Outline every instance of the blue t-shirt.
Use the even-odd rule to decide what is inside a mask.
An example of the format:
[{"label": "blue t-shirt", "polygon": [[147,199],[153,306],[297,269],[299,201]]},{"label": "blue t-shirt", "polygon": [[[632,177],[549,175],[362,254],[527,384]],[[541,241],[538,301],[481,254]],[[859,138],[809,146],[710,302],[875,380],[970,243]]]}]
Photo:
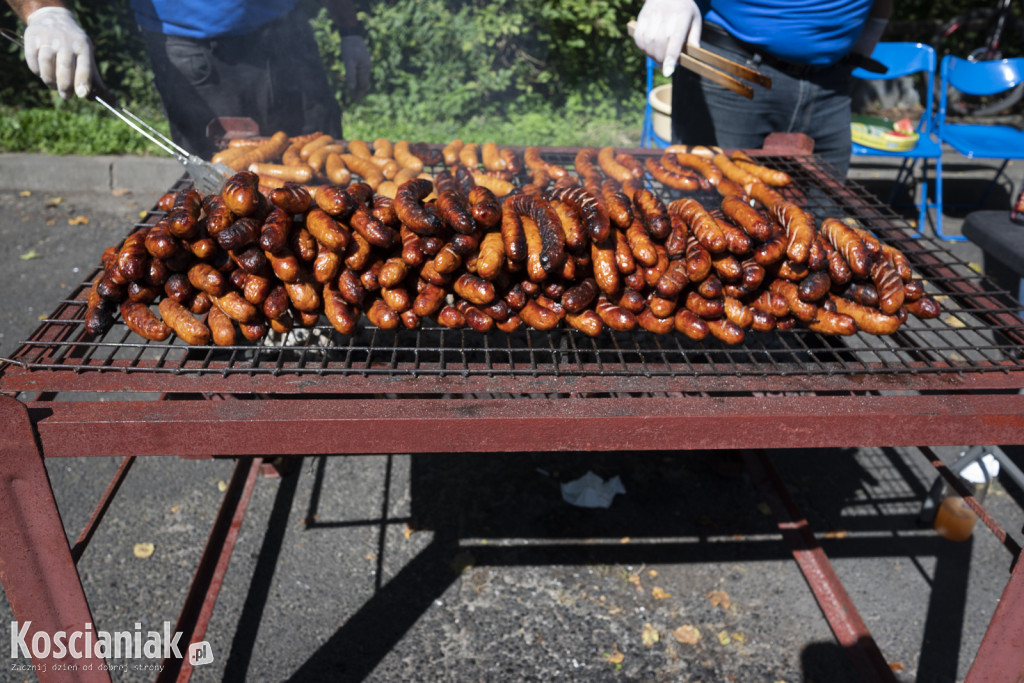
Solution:
[{"label": "blue t-shirt", "polygon": [[132,0],[130,4],[140,28],[151,32],[196,38],[210,38],[246,34],[288,13],[297,4],[296,0]]},{"label": "blue t-shirt", "polygon": [[833,64],[848,53],[858,38],[870,11],[874,0],[701,0],[705,20],[721,26],[737,39],[749,44],[760,47],[773,56],[793,62],[818,66]]}]

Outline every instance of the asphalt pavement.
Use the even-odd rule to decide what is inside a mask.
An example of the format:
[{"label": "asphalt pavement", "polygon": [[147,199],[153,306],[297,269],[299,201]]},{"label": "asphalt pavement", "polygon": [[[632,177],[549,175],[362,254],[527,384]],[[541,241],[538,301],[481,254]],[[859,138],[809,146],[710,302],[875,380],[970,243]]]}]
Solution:
[{"label": "asphalt pavement", "polygon": [[[851,681],[857,678],[767,511],[764,497],[743,468],[725,468],[715,452],[450,454],[302,458],[288,477],[260,479],[207,634],[215,661],[196,669],[194,680],[477,681]],[[773,460],[899,681],[962,681],[1008,578],[1010,554],[983,528],[964,544],[948,541],[914,523],[920,503],[936,472],[916,448],[773,451]],[[170,160],[0,155],[0,357],[9,355],[146,209],[182,174]],[[78,567],[99,628],[114,631],[174,622],[232,466],[230,461],[143,457],[136,464]],[[75,538],[119,462],[99,456],[46,462],[68,535]],[[583,509],[564,502],[559,486],[590,471],[607,480],[618,476],[625,490],[607,509]],[[1003,476],[993,487],[986,504],[1013,535],[1024,526],[1024,493]],[[951,157],[946,162],[948,198],[971,198],[991,169]],[[893,166],[855,158],[851,179],[886,197]],[[1008,208],[1024,174],[1011,165],[1009,181],[989,198],[988,208]],[[32,680],[31,674],[16,672],[4,643],[0,680]],[[967,242],[948,247],[966,261],[981,264],[981,253]],[[952,444],[936,451],[949,462],[970,444]],[[956,234],[965,213],[947,211],[946,230]],[[115,680],[145,680],[149,674],[129,668]],[[153,555],[140,559],[133,550],[137,543],[153,543]],[[5,598],[0,597],[0,624],[12,615]]]}]

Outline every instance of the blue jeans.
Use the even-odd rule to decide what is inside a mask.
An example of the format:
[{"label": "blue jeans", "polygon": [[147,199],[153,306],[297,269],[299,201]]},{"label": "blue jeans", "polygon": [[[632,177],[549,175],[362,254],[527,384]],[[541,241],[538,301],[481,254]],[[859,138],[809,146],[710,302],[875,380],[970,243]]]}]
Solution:
[{"label": "blue jeans", "polygon": [[174,142],[207,159],[217,151],[207,134],[207,127],[212,120],[222,116],[247,117],[257,121],[261,134],[269,136],[280,130],[292,136],[320,131],[342,138],[341,111],[327,77],[308,17],[297,8],[286,15],[246,35],[205,40],[141,31],[153,69],[155,84],[163,103]]},{"label": "blue jeans", "polygon": [[672,109],[673,142],[694,145],[717,145],[727,148],[759,148],[770,132],[802,132],[814,139],[814,152],[835,168],[840,178],[845,178],[850,163],[851,143],[851,67],[844,63],[818,69],[799,77],[760,60],[762,56],[704,44],[705,48],[764,73],[773,80],[770,90],[754,84],[754,98],[750,100],[679,66],[674,73]]}]

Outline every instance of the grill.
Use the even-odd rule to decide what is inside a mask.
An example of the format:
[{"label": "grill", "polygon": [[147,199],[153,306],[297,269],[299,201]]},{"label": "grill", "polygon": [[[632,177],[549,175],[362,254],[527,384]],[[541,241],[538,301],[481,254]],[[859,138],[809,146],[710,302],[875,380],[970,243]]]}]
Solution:
[{"label": "grill", "polygon": [[[16,368],[60,374],[102,373],[272,376],[373,377],[598,377],[641,378],[758,378],[898,376],[943,373],[1005,373],[1021,370],[1024,323],[1017,314],[1021,306],[932,238],[913,238],[905,222],[860,185],[836,183],[834,173],[814,157],[762,156],[764,164],[787,171],[795,182],[782,194],[806,207],[818,220],[829,216],[853,218],[872,229],[880,238],[907,253],[928,291],[942,303],[943,316],[933,320],[908,319],[896,334],[882,338],[863,334],[840,340],[801,329],[768,333],[749,332],[741,345],[729,346],[710,337],[699,344],[679,334],[652,335],[642,330],[622,334],[608,330],[594,340],[568,328],[545,332],[525,329],[509,334],[497,331],[486,334],[427,325],[417,330],[382,331],[363,321],[356,334],[342,337],[322,318],[316,327],[282,338],[271,333],[258,343],[227,347],[190,347],[175,338],[157,344],[137,337],[120,321],[99,339],[84,333],[85,299],[94,274],[51,314],[10,359]],[[547,152],[545,158],[571,167],[574,151]],[[656,183],[654,188],[666,202],[682,194]],[[154,208],[136,228],[155,223],[163,214]],[[55,384],[86,387],[90,382],[61,377]],[[720,198],[716,195],[701,197],[708,206]],[[172,190],[187,187],[184,177]]]},{"label": "grill", "polygon": [[[135,456],[232,457],[239,459],[179,621],[186,640],[202,638],[263,457],[327,454],[547,451],[755,449],[1024,443],[1024,325],[1020,304],[930,237],[914,238],[910,227],[862,186],[837,181],[835,171],[794,144],[752,152],[766,165],[788,172],[794,181],[782,194],[817,217],[853,218],[907,255],[927,291],[941,302],[943,314],[933,321],[911,317],[891,336],[828,337],[802,329],[748,334],[742,344],[729,346],[711,338],[697,344],[681,335],[605,332],[593,339],[570,329],[483,333],[432,326],[385,332],[363,322],[354,335],[342,336],[323,321],[307,332],[231,347],[201,347],[144,341],[119,322],[100,338],[89,337],[84,328],[87,292],[98,268],[0,366],[0,519],[0,536],[8,562],[4,585],[15,612],[52,631],[93,621],[74,566]],[[775,510],[784,531],[837,636],[863,655],[861,670],[868,677],[888,680],[893,677],[823,553],[791,502],[783,496]],[[46,457],[125,456],[125,460],[71,553],[42,462]],[[979,681],[1020,670],[1020,607],[1024,602],[1024,573],[1019,562],[975,661]],[[778,477],[748,451],[745,456],[756,479],[782,492]],[[570,166],[576,148],[541,148],[545,159]],[[982,518],[1016,558],[1020,547],[978,506]],[[174,659],[162,675],[165,680],[190,671],[189,664]],[[121,393],[151,393],[157,400],[121,400]],[[154,208],[136,228],[157,223],[162,214]],[[654,184],[665,202],[682,194]],[[957,480],[933,457],[933,463],[956,486]],[[661,152],[631,149],[638,158]]]}]

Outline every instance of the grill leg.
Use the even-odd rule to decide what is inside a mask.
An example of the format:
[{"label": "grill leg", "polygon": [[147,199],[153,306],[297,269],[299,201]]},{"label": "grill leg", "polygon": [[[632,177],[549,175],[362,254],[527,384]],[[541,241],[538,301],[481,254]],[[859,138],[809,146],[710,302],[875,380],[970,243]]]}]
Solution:
[{"label": "grill leg", "polygon": [[896,679],[821,547],[817,542],[806,521],[792,500],[766,452],[760,451],[744,451],[744,461],[755,483],[766,498],[778,522],[779,529],[792,552],[835,636],[864,680],[895,683]]},{"label": "grill leg", "polygon": [[[52,643],[57,632],[85,632],[92,627],[92,616],[71,553],[28,412],[15,398],[0,395],[0,543],[0,578],[19,628],[31,621],[24,641],[31,653],[35,639],[42,645],[44,638],[33,639],[34,634],[42,632],[48,635],[46,642]],[[38,678],[42,681],[72,680],[91,681],[109,681],[109,675],[98,667],[104,661],[84,652],[80,659],[67,655],[62,660],[52,656],[36,659]],[[70,672],[54,671],[54,665],[77,667]],[[27,665],[29,660],[16,660]]]}]

